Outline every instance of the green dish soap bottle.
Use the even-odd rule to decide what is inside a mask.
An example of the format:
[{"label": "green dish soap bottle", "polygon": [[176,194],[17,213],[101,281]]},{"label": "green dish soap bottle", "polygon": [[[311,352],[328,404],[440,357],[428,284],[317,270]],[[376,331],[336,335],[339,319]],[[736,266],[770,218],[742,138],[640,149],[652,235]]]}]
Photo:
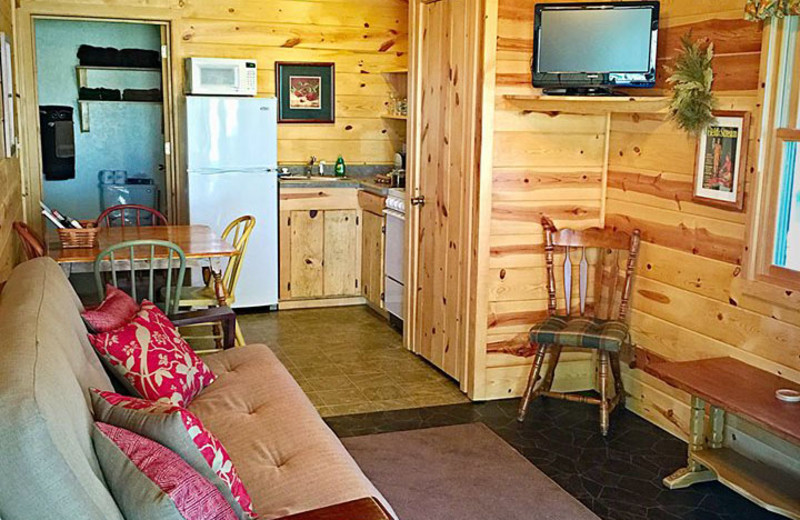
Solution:
[{"label": "green dish soap bottle", "polygon": [[346,165],[342,155],[339,155],[337,160],[335,164],[335,177],[346,177]]}]

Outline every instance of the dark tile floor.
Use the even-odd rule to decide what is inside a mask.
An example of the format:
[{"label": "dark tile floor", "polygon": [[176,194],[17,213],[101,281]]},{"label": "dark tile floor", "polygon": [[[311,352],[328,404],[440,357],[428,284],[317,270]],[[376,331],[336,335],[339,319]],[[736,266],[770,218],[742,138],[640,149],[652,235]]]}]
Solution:
[{"label": "dark tile floor", "polygon": [[297,380],[323,417],[350,414],[470,402],[454,382],[420,358],[403,347],[402,336],[388,325],[387,321],[364,306],[335,308],[283,311],[268,313],[240,313],[239,320],[247,343],[266,343]]},{"label": "dark tile floor", "polygon": [[[613,415],[611,431],[606,439],[600,435],[596,407],[575,403],[540,399],[534,402],[524,425],[515,420],[518,400],[511,400],[334,417],[325,420],[340,437],[477,422],[484,422],[546,474],[605,520],[775,520],[782,518],[766,511],[722,485],[717,483],[699,484],[688,489],[671,491],[662,486],[661,479],[685,464],[686,444],[626,410],[620,410]],[[533,511],[530,518],[537,518]]]}]

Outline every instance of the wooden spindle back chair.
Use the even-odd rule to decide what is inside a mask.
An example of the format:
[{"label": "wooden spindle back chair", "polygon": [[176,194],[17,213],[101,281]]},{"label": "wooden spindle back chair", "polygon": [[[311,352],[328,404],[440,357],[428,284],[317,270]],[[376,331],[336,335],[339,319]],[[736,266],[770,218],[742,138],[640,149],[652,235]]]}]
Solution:
[{"label": "wooden spindle back chair", "polygon": [[[158,240],[136,240],[121,243],[108,247],[97,256],[94,263],[94,269],[97,291],[101,302],[105,296],[105,282],[103,272],[110,272],[110,284],[120,288],[120,274],[125,273],[129,279],[131,297],[138,302],[145,298],[156,304],[168,315],[177,314],[180,306],[180,296],[185,274],[186,260],[183,250],[177,245],[171,242]],[[162,278],[156,276],[156,270],[166,270],[165,285],[160,292],[155,283]],[[143,277],[137,275],[144,275],[147,286],[145,293],[138,293],[139,280]],[[160,293],[164,302],[156,302],[156,297]]]},{"label": "wooden spindle back chair", "polygon": [[111,227],[124,227],[128,226],[133,227],[168,225],[168,221],[164,215],[156,209],[141,205],[135,204],[124,204],[110,207],[102,212],[96,221],[96,226]]},{"label": "wooden spindle back chair", "polygon": [[[640,232],[636,230],[629,234],[609,229],[595,228],[585,230],[559,229],[545,216],[542,222],[545,235],[545,254],[548,295],[548,318],[531,329],[530,341],[536,352],[528,383],[520,406],[518,420],[523,421],[531,400],[540,395],[600,405],[601,432],[606,436],[609,425],[609,414],[619,403],[624,402],[624,391],[621,380],[619,354],[624,345],[629,343],[628,325],[627,321],[634,276],[640,247]],[[599,399],[582,395],[551,391],[555,370],[564,347],[597,350],[599,359]],[[613,399],[608,396],[608,371],[613,373],[615,393]],[[549,352],[550,356],[546,374],[537,388],[544,359]],[[556,263],[556,255],[564,257],[560,270]]]},{"label": "wooden spindle back chair", "polygon": [[12,227],[21,241],[26,257],[29,260],[45,256],[46,252],[44,244],[42,240],[38,236],[26,223],[17,221],[13,223]]},{"label": "wooden spindle back chair", "polygon": [[[230,243],[238,253],[231,257],[222,278],[227,303],[232,305],[235,301],[235,293],[248,244],[256,223],[255,217],[247,215],[237,218],[226,227],[222,234],[222,239]],[[219,304],[214,288],[209,278],[207,285],[202,287],[191,287],[184,290],[180,306],[193,308],[200,307],[211,307]],[[244,346],[244,338],[237,320],[236,331],[237,346]]]}]

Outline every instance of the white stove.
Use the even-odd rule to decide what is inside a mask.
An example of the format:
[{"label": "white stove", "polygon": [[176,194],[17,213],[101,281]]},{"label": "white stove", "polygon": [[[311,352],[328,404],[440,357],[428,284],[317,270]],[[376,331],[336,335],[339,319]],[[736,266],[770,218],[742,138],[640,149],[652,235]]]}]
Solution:
[{"label": "white stove", "polygon": [[404,317],[405,275],[405,212],[406,206],[404,189],[390,189],[386,200],[384,212],[386,216],[385,251],[385,285],[384,300],[385,308],[394,319],[402,321]]}]

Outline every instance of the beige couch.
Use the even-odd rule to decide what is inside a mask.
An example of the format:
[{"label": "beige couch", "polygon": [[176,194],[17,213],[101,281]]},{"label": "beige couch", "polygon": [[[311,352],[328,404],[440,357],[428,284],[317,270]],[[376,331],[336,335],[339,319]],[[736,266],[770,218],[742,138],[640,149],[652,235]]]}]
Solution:
[{"label": "beige couch", "polygon": [[[51,259],[36,259],[16,267],[0,298],[0,487],[0,518],[7,520],[27,520],[32,518],[117,519],[123,518],[106,486],[90,438],[92,420],[87,393],[89,387],[112,390],[112,385],[87,340],[85,328],[80,317],[81,304],[61,270]],[[369,482],[283,366],[265,345],[250,345],[204,358],[219,378],[189,406],[226,447],[262,519],[269,519],[371,496],[386,504],[374,486]]]}]

